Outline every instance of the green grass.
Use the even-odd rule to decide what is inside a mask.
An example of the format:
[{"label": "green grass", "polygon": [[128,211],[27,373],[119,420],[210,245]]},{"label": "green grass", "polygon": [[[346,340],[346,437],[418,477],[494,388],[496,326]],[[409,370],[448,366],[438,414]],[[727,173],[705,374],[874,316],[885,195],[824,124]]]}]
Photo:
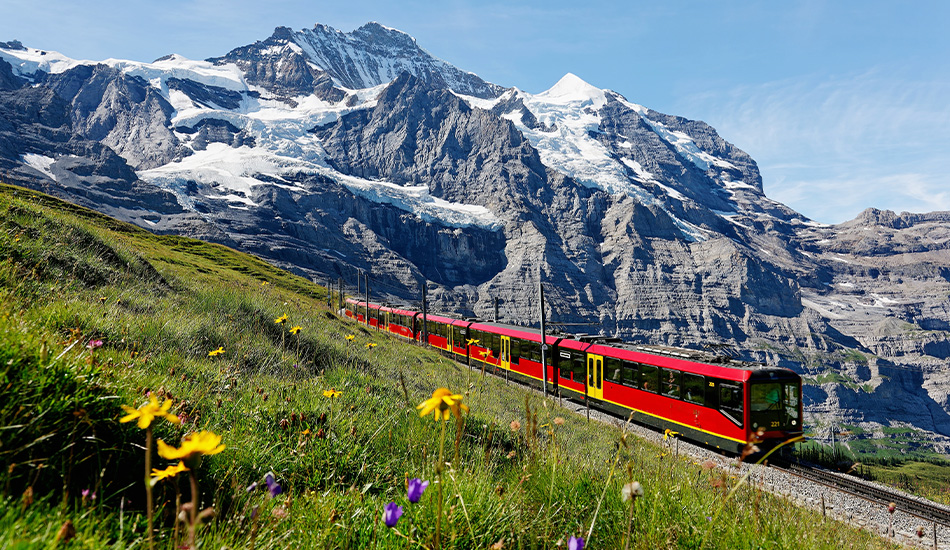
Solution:
[{"label": "green grass", "polygon": [[[584,536],[590,548],[621,548],[629,535],[631,548],[891,548],[876,536],[836,523],[753,488],[741,487],[730,499],[724,496],[738,481],[727,471],[709,469],[642,440],[623,436],[623,426],[589,422],[502,380],[484,376],[429,351],[356,325],[327,310],[325,291],[304,280],[224,247],[176,237],[158,236],[34,192],[0,186],[0,430],[0,548],[147,548],[144,483],[144,432],[131,423],[119,423],[120,405],[141,406],[148,391],[172,400],[182,426],[156,419],[155,436],[177,446],[184,434],[203,428],[222,435],[225,451],[205,458],[197,471],[202,508],[213,506],[216,515],[197,531],[201,548],[433,548],[438,524],[443,548],[564,548],[570,536]],[[175,524],[176,500],[190,500],[187,473],[156,484],[156,547],[168,550],[182,545],[184,526]],[[445,427],[441,512],[438,504],[437,467],[443,425],[418,416],[416,408],[440,386],[461,393],[471,410],[460,425],[451,420]],[[276,497],[244,489],[273,471],[284,492]],[[416,476],[432,483],[418,504],[406,501],[405,483]],[[381,523],[382,510],[389,501],[404,507],[396,532]],[[621,486],[635,479],[646,491],[631,507],[621,499]],[[57,533],[69,522],[75,530],[73,541],[57,543]],[[330,387],[343,392],[335,401],[323,396]],[[153,454],[153,467],[163,468],[170,463]],[[286,331],[293,324],[303,328],[297,337]],[[102,347],[89,349],[90,340],[102,340]],[[286,313],[287,325],[273,322]]]},{"label": "green grass", "polygon": [[950,464],[944,459],[929,462],[919,461],[903,461],[891,465],[883,464],[872,464],[867,467],[868,474],[874,480],[894,486],[944,504],[950,504]]}]

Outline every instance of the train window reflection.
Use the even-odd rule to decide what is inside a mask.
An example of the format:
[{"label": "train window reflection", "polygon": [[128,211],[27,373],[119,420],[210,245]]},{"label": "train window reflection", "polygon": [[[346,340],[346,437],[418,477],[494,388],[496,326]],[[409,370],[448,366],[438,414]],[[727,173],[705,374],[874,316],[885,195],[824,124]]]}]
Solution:
[{"label": "train window reflection", "polygon": [[742,418],[743,407],[742,392],[740,387],[734,385],[722,383],[720,386],[720,408],[727,412],[737,420]]},{"label": "train window reflection", "polygon": [[658,392],[658,383],[657,376],[659,369],[654,366],[643,364],[640,369],[641,374],[640,381],[640,388],[644,390],[656,393]]},{"label": "train window reflection", "polygon": [[619,359],[611,358],[605,358],[606,368],[606,373],[605,378],[612,382],[621,383],[622,379],[622,363]]},{"label": "train window reflection", "polygon": [[759,411],[776,410],[781,407],[782,388],[780,383],[760,383],[751,385],[750,407],[753,412]]},{"label": "train window reflection", "polygon": [[683,373],[682,386],[682,396],[684,400],[701,405],[704,405],[705,380],[703,376],[687,373]]}]

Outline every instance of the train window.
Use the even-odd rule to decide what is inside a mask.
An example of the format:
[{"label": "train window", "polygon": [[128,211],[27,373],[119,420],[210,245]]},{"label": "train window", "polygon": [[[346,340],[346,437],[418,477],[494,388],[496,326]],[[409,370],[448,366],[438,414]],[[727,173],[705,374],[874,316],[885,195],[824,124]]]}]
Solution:
[{"label": "train window", "polygon": [[525,358],[535,362],[540,362],[540,348],[539,344],[532,342],[525,342],[522,347],[522,353]]},{"label": "train window", "polygon": [[490,347],[492,351],[492,356],[498,358],[496,357],[500,357],[501,347],[501,342],[499,334],[491,334],[491,343]]},{"label": "train window", "polygon": [[586,374],[587,368],[585,355],[582,353],[572,352],[573,380],[583,383],[586,379]]},{"label": "train window", "polygon": [[605,358],[606,368],[605,378],[611,382],[620,383],[622,382],[622,363],[619,359],[609,358]]},{"label": "train window", "polygon": [[569,351],[561,349],[558,353],[559,377],[566,379],[570,379],[573,366],[571,353]]},{"label": "train window", "polygon": [[628,386],[633,387],[637,387],[639,372],[639,365],[636,363],[624,361],[623,364],[623,383]]},{"label": "train window", "polygon": [[514,364],[518,363],[520,357],[521,351],[520,347],[521,341],[517,339],[511,339],[511,353],[510,362]]},{"label": "train window", "polygon": [[781,383],[757,383],[751,385],[750,407],[752,412],[768,410],[775,410],[781,408],[781,398],[782,394],[781,387]]},{"label": "train window", "polygon": [[784,385],[785,393],[785,406],[787,415],[791,418],[796,420],[798,419],[799,399],[799,389],[797,384],[791,384],[787,383]]},{"label": "train window", "polygon": [[704,405],[705,381],[704,376],[686,373],[682,374],[682,396],[684,400],[701,405]]},{"label": "train window", "polygon": [[640,368],[641,377],[640,375],[639,385],[640,389],[652,392],[657,394],[658,388],[658,376],[659,370],[657,367],[649,365],[641,365]]},{"label": "train window", "polygon": [[660,377],[662,394],[671,397],[680,398],[681,372],[668,369],[661,369],[661,373]]},{"label": "train window", "polygon": [[731,384],[721,383],[719,395],[720,397],[720,409],[732,416],[736,422],[741,422],[743,414],[743,397],[741,387]]}]

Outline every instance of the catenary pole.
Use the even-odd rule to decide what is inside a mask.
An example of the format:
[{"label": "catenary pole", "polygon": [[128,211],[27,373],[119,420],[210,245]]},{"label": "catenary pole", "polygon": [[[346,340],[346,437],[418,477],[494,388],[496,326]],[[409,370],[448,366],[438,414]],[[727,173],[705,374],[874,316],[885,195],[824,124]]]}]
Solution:
[{"label": "catenary pole", "polygon": [[421,281],[422,295],[422,341],[423,345],[428,345],[427,306],[427,284],[425,280]]},{"label": "catenary pole", "polygon": [[542,385],[544,399],[547,397],[547,367],[546,354],[547,350],[546,337],[546,323],[543,284],[539,281],[540,313],[541,347]]}]

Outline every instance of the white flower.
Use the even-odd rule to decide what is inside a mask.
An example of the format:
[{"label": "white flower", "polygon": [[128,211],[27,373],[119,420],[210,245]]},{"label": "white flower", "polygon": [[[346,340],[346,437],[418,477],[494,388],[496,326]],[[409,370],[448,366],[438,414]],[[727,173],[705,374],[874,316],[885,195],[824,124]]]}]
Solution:
[{"label": "white flower", "polygon": [[622,500],[626,502],[632,499],[635,499],[644,495],[644,490],[639,482],[634,481],[624,485],[621,492],[622,494]]}]

